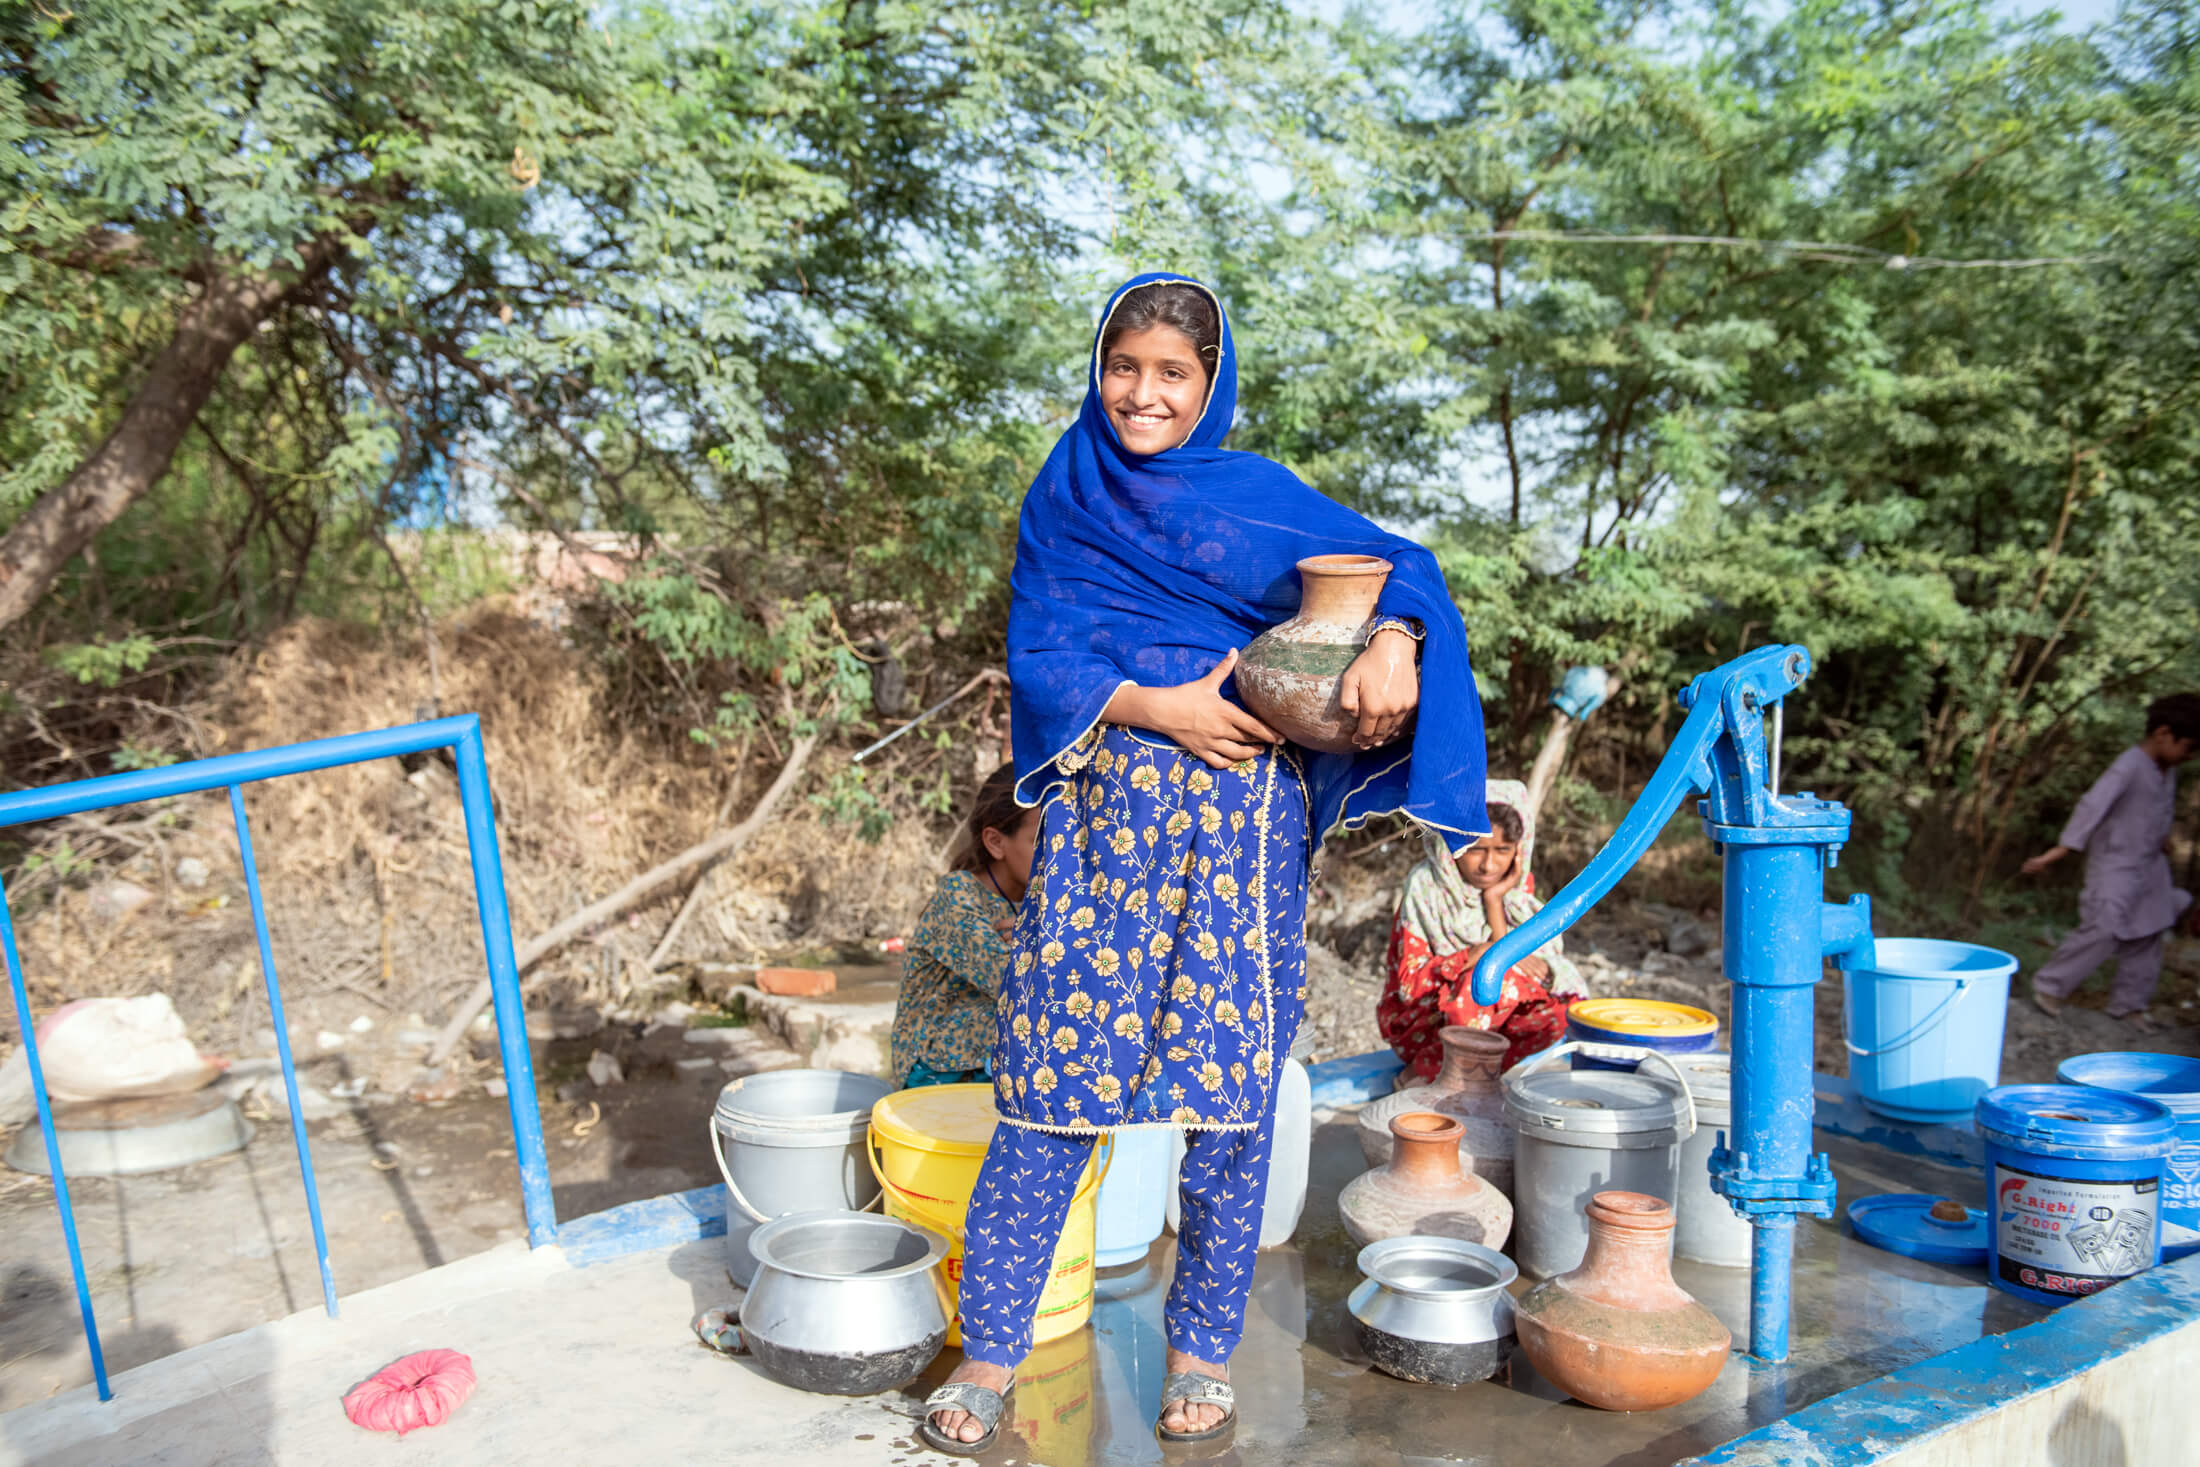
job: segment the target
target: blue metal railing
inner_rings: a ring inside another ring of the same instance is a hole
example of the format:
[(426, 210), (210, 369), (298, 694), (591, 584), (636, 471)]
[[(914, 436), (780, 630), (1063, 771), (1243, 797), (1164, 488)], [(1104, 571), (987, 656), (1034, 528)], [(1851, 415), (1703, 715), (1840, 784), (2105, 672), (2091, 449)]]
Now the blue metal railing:
[[(0, 796), (0, 828), (133, 803), (225, 788), (228, 792), (313, 1233), (326, 1310), (332, 1318), (339, 1312), (333, 1274), (242, 789), (251, 782), (448, 747), (454, 756), (486, 956), (530, 1246), (555, 1243), (557, 1227), (531, 1065), (479, 719), (465, 715), (380, 730), (213, 758)], [(4, 883), (0, 883), (0, 948), (4, 957), (100, 1400), (112, 1399)]]

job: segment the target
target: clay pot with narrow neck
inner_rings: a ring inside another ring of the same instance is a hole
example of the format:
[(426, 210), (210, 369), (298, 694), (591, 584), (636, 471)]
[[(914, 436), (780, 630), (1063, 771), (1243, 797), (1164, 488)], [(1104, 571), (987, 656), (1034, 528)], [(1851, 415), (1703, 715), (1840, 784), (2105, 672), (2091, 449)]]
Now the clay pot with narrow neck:
[(1516, 1326), (1521, 1349), (1545, 1379), (1587, 1404), (1614, 1411), (1655, 1410), (1691, 1399), (1711, 1386), (1724, 1366), (1732, 1344), (1730, 1333), (1715, 1316), (1673, 1281), (1669, 1264), (1675, 1220), (1670, 1204), (1638, 1192), (1597, 1192), (1587, 1207), (1589, 1238), (1582, 1265), (1535, 1287), (1518, 1304)]
[(1438, 1031), (1445, 1055), (1439, 1072), (1429, 1084), (1410, 1087), (1362, 1106), (1358, 1116), (1358, 1136), (1363, 1153), (1372, 1167), (1389, 1162), (1393, 1144), (1389, 1123), (1395, 1116), (1413, 1111), (1428, 1111), (1453, 1116), (1463, 1123), (1460, 1145), (1462, 1164), (1509, 1199), (1513, 1193), (1514, 1128), (1506, 1117), (1500, 1075), (1510, 1040), (1492, 1031), (1454, 1025)]
[(1339, 1210), (1347, 1233), (1362, 1247), (1385, 1239), (1408, 1235), (1450, 1237), (1501, 1250), (1511, 1233), (1513, 1206), (1502, 1194), (1462, 1166), (1458, 1145), (1463, 1126), (1457, 1118), (1429, 1112), (1411, 1112), (1391, 1119), (1394, 1152), (1387, 1166), (1370, 1170), (1348, 1183), (1339, 1196)]
[(1301, 605), (1295, 616), (1261, 634), (1242, 652), (1234, 674), (1236, 689), (1252, 712), (1291, 741), (1309, 749), (1340, 754), (1357, 752), (1352, 736), (1358, 720), (1340, 707), (1338, 689), (1343, 675), (1364, 648), (1377, 603), (1392, 565), (1376, 556), (1338, 554), (1310, 557), (1296, 563), (1302, 582)]

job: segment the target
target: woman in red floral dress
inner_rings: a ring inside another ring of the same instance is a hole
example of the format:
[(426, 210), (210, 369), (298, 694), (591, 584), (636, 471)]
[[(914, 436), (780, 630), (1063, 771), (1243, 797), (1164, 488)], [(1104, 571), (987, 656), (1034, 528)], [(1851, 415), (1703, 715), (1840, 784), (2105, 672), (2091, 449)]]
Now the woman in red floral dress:
[(1388, 978), (1377, 1011), (1379, 1031), (1418, 1081), (1433, 1079), (1443, 1059), (1437, 1032), (1447, 1024), (1494, 1030), (1510, 1039), (1505, 1067), (1564, 1038), (1569, 1004), (1587, 995), (1578, 970), (1563, 954), (1563, 940), (1555, 938), (1509, 970), (1496, 1003), (1476, 1004), (1471, 993), (1472, 970), (1491, 944), (1540, 908), (1530, 873), (1534, 828), (1526, 813), (1526, 788), (1519, 781), (1490, 781), (1486, 789), (1493, 833), (1452, 860), (1439, 846), (1409, 873), (1395, 917), (1388, 952)]

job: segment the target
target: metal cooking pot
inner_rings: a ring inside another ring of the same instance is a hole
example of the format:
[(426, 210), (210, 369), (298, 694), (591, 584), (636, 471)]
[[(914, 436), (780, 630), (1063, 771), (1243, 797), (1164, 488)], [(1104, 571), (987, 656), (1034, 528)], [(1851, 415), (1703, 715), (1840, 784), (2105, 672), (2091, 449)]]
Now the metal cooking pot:
[(1347, 1300), (1360, 1344), (1379, 1370), (1408, 1381), (1451, 1385), (1486, 1379), (1504, 1366), (1515, 1344), (1513, 1301), (1506, 1289), (1519, 1277), (1513, 1262), (1481, 1244), (1443, 1237), (1407, 1235), (1378, 1241), (1361, 1250), (1356, 1264), (1365, 1277)]
[(800, 1390), (843, 1395), (867, 1395), (905, 1385), (930, 1365), (946, 1342), (945, 1282), (936, 1266), (949, 1252), (948, 1239), (928, 1229), (884, 1215), (832, 1210), (790, 1214), (758, 1227), (748, 1242), (758, 1267), (740, 1310), (745, 1347), (773, 1377)]

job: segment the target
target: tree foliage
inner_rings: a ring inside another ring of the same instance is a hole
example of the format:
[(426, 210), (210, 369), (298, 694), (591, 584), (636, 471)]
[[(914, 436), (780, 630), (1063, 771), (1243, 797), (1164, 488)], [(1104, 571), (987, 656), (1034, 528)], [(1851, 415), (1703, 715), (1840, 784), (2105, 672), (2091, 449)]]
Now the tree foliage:
[(1823, 670), (1790, 719), (1791, 768), (1851, 800), (1911, 871), (1983, 873), (2120, 738), (2151, 691), (2199, 682), (2200, 38), (2186, 6), (2140, 3), (2085, 35), (1972, 0), (1809, 0), (1770, 9), (1724, 0), (1455, 0), (1410, 35), (1273, 1), (1039, 0), (674, 7), (146, 0), (130, 7), (11, 8), (0, 32), (0, 622), (45, 594), (38, 633), (76, 670), (130, 667), (100, 646), (171, 645), (180, 628), (242, 638), (300, 611), (356, 607), (363, 586), (417, 619), (448, 577), (404, 574), (390, 535), (453, 519), (627, 532), (638, 552), (590, 630), (607, 662), (663, 687), (670, 722), (713, 741), (778, 716), (772, 678), (801, 662), (812, 689), (856, 684), (835, 606), (892, 599), (927, 618), (995, 628), (1017, 499), (1074, 403), (1091, 308), (1123, 270), (1163, 266), (1207, 274), (1233, 305), (1244, 386), (1236, 440), (1437, 544), (1473, 634), (1500, 763), (1518, 756), (1565, 664), (1600, 660), (1627, 679), (1601, 736), (1641, 767), (1659, 751), (1673, 683), (1766, 639), (1810, 644)]

